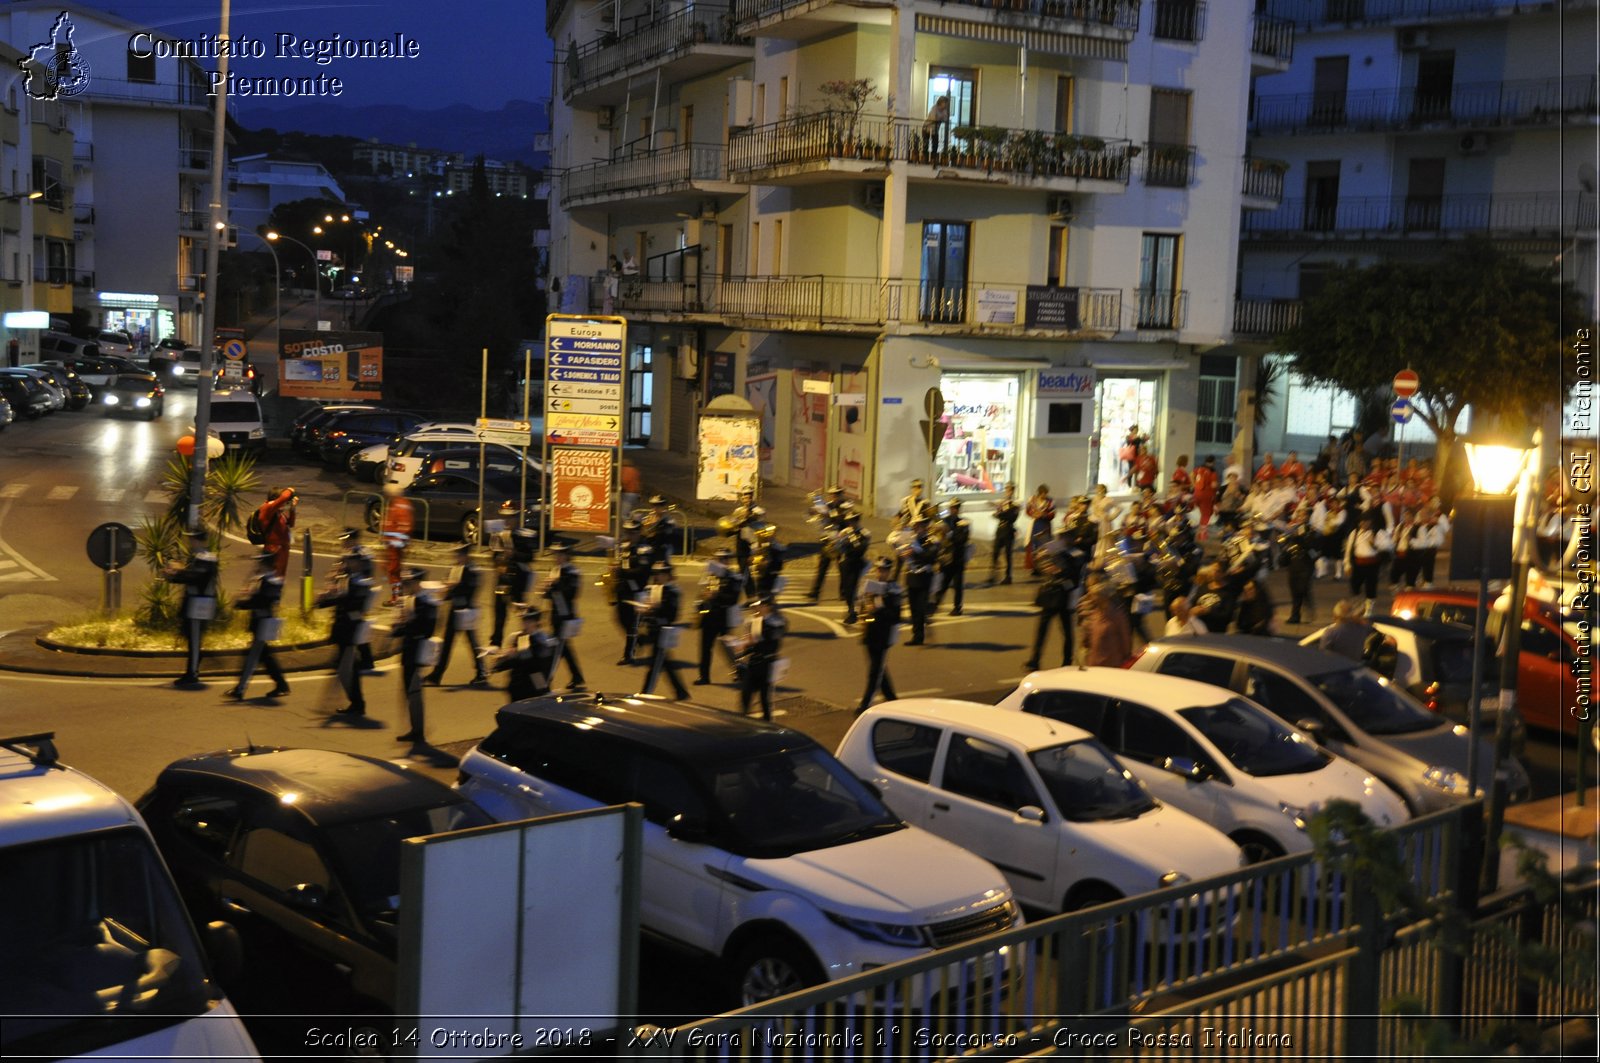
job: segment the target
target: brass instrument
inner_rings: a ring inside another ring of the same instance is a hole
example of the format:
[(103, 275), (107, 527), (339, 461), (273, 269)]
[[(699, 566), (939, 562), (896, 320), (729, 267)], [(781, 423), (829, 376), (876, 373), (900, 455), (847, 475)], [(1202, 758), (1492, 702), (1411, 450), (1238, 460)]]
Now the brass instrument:
[(652, 508), (641, 521), (641, 537), (646, 541), (654, 541), (661, 517), (660, 511)]
[(726, 536), (732, 536), (736, 534), (739, 526), (739, 522), (735, 520), (734, 516), (730, 515), (717, 518), (716, 527), (719, 534)]

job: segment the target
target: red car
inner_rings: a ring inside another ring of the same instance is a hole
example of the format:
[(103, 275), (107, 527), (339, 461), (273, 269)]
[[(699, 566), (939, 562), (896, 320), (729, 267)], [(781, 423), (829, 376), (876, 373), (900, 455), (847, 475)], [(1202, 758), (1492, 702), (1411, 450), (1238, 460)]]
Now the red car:
[[(1591, 678), (1594, 670), (1594, 642), (1579, 643), (1576, 622), (1564, 619), (1554, 604), (1530, 597), (1526, 599), (1521, 635), (1517, 688), (1519, 712), (1529, 726), (1576, 735), (1579, 728), (1579, 672), (1585, 676), (1583, 704), (1593, 711)], [(1477, 611), (1477, 591), (1446, 588), (1403, 591), (1396, 595), (1391, 610), (1394, 615), (1419, 617), (1473, 627)], [(1485, 626), (1486, 639), (1498, 645), (1507, 610), (1503, 599), (1492, 604)], [(1600, 727), (1591, 730), (1600, 746)]]

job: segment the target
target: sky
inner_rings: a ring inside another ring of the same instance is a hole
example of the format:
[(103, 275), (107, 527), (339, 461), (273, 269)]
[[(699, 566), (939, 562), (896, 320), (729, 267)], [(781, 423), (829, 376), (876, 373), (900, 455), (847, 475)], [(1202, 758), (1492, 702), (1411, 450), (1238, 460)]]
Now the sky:
[[(550, 43), (544, 35), (544, 0), (384, 0), (377, 2), (284, 3), (280, 0), (231, 0), (231, 30), (235, 40), (247, 36), (261, 43), (267, 58), (232, 60), (229, 66), (242, 74), (260, 77), (337, 76), (343, 83), (342, 95), (322, 98), (327, 105), (352, 107), (396, 102), (428, 111), (459, 103), (493, 111), (509, 100), (543, 100), (551, 94)], [(89, 4), (188, 42), (219, 31), (222, 0), (89, 0)], [(276, 57), (278, 33), (314, 41), (333, 37), (393, 40), (397, 33), (416, 43), (415, 59), (339, 59), (321, 66), (309, 58)], [(229, 94), (229, 113), (247, 126), (270, 123), (260, 117), (278, 107), (306, 104), (307, 99), (252, 99), (235, 92)], [(206, 70), (216, 70), (216, 60), (200, 61)]]

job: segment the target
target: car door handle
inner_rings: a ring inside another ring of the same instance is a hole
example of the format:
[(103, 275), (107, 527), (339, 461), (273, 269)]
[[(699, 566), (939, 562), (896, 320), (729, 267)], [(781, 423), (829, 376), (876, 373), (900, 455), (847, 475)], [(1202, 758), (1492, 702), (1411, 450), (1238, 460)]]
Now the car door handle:
[(932, 806), (934, 810), (939, 811), (947, 812), (951, 810), (951, 807), (948, 803), (935, 801)]
[(541, 798), (545, 795), (543, 791), (528, 784), (518, 784), (518, 791), (529, 794), (535, 797)]
[(223, 897), (219, 899), (222, 907), (232, 914), (241, 915), (251, 915), (252, 913), (250, 909), (240, 902), (232, 898), (227, 897)]

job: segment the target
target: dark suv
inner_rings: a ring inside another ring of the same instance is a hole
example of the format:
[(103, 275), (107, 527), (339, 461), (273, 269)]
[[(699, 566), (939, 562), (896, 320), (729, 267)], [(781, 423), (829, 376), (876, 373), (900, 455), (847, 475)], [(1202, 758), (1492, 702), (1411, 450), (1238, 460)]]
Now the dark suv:
[(351, 454), (365, 447), (378, 443), (384, 443), (415, 430), (425, 419), (417, 415), (389, 410), (353, 409), (336, 413), (316, 428), (317, 452), (322, 461), (335, 468), (348, 469)]

